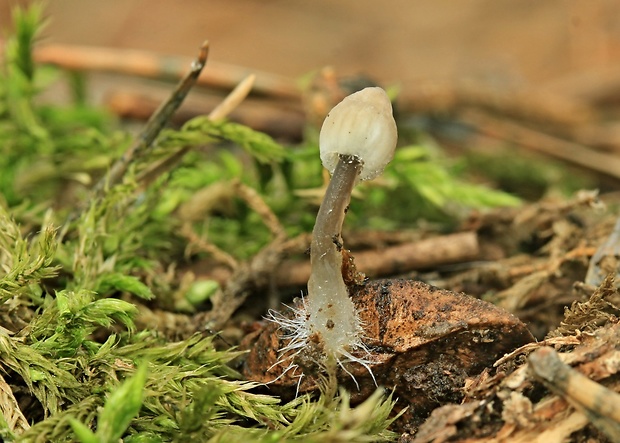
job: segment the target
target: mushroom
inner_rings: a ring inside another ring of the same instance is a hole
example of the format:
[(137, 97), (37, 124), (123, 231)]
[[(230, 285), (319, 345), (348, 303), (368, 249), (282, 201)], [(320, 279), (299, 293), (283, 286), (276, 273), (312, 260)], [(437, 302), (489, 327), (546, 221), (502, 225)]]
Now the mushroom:
[(321, 160), (332, 176), (318, 213), (312, 235), (311, 252), (311, 273), (308, 284), (308, 296), (306, 307), (306, 332), (293, 334), (298, 337), (316, 337), (322, 345), (327, 356), (334, 356), (338, 362), (340, 354), (351, 357), (349, 350), (362, 347), (360, 322), (342, 275), (342, 247), (341, 230), (353, 188), (358, 181), (374, 178), (382, 173), (385, 167), (393, 157), (397, 139), (397, 130), (390, 101), (384, 90), (378, 87), (369, 87), (348, 96), (330, 111), (322, 126), (319, 139)]

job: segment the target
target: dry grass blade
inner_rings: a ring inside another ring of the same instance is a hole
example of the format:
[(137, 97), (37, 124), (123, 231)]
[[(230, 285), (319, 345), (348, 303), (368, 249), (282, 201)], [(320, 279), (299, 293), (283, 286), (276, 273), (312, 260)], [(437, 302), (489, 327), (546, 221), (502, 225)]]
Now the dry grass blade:
[(250, 93), (255, 83), (256, 77), (253, 73), (242, 80), (222, 102), (214, 109), (209, 113), (208, 117), (212, 120), (217, 120), (225, 118), (241, 104)]
[(16, 434), (20, 434), (30, 428), (28, 421), (22, 412), (9, 384), (7, 384), (3, 377), (0, 374), (0, 410), (7, 426), (10, 431)]
[(242, 198), (261, 218), (266, 226), (274, 237), (281, 240), (286, 236), (284, 228), (277, 217), (265, 202), (257, 191), (239, 181), (235, 181), (233, 185), (240, 198)]
[(238, 263), (235, 258), (212, 243), (198, 236), (194, 231), (189, 223), (185, 223), (181, 229), (180, 234), (184, 236), (188, 240), (188, 244), (197, 247), (205, 252), (209, 253), (217, 262), (222, 264), (233, 270), (238, 267)]

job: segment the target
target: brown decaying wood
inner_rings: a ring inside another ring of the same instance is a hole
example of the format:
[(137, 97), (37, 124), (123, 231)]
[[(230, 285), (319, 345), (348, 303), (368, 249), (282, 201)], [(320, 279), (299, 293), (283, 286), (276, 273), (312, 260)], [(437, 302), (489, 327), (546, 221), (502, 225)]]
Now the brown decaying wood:
[[(453, 441), (475, 443), (521, 443), (567, 441), (578, 431), (590, 435), (593, 441), (606, 441), (594, 431), (585, 431), (586, 427), (605, 415), (613, 433), (618, 427), (618, 406), (608, 408), (616, 404), (620, 387), (616, 378), (620, 370), (620, 354), (616, 348), (620, 338), (620, 326), (617, 319), (602, 326), (593, 333), (562, 337), (566, 340), (527, 344), (519, 352), (537, 350), (524, 365), (524, 360), (497, 365), (497, 372), (492, 377), (486, 371), (468, 383), (465, 389), (466, 395), (463, 403), (443, 406), (436, 409), (415, 435), (400, 439), (404, 442), (420, 443)], [(541, 392), (539, 382), (543, 378), (552, 393)], [(576, 412), (571, 405), (573, 401), (584, 404)], [(546, 345), (553, 343), (561, 352), (556, 352)], [(514, 398), (520, 398), (519, 403), (528, 407), (519, 406), (514, 402)], [(618, 441), (617, 434), (613, 434), (613, 441)], [(543, 348), (543, 354), (535, 354)]]
[[(493, 305), (466, 295), (444, 290), (411, 280), (380, 280), (350, 289), (364, 332), (364, 341), (369, 347), (369, 354), (358, 354), (368, 362), (375, 379), (370, 374), (368, 369), (357, 363), (347, 364), (347, 369), (339, 372), (339, 382), (350, 389), (354, 401), (361, 401), (375, 390), (374, 380), (381, 386), (394, 389), (401, 409), (405, 406), (409, 408), (399, 419), (399, 429), (413, 429), (437, 406), (446, 402), (458, 402), (462, 397), (462, 389), (467, 377), (475, 375), (505, 353), (533, 340), (525, 325), (514, 316)], [(313, 361), (317, 352), (311, 342), (293, 361), (300, 366), (299, 370), (285, 371), (291, 360), (277, 361), (283, 357), (277, 351), (288, 344), (278, 323), (267, 323), (265, 327), (245, 339), (241, 347), (250, 350), (243, 368), (244, 375), (251, 380), (268, 384), (270, 390), (286, 397), (293, 395), (297, 386), (301, 392), (315, 390), (320, 372)], [(303, 367), (304, 375), (298, 387), (298, 375)]]
[(593, 381), (564, 363), (557, 352), (552, 347), (543, 347), (534, 352), (528, 359), (530, 367), (537, 378), (543, 382), (549, 389), (565, 398), (574, 408), (587, 416), (590, 421), (613, 441), (620, 441), (620, 395)]
[[(401, 274), (415, 270), (431, 268), (447, 264), (467, 262), (478, 258), (479, 252), (478, 238), (476, 232), (461, 232), (388, 247), (381, 249), (353, 252), (356, 268), (371, 278), (377, 277)], [(302, 261), (285, 260), (280, 266), (274, 282), (279, 287), (303, 286), (307, 283), (310, 271), (310, 264), (308, 260)], [(222, 284), (229, 280), (230, 274), (225, 268), (215, 267), (199, 263), (192, 266), (192, 270), (199, 278), (208, 279), (216, 279)], [(305, 237), (306, 243), (309, 238)]]

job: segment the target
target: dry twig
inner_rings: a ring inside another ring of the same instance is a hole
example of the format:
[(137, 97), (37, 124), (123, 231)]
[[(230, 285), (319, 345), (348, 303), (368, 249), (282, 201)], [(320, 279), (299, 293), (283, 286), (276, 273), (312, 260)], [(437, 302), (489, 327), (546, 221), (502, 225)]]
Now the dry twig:
[[(354, 258), (357, 269), (370, 277), (377, 277), (400, 274), (419, 269), (426, 269), (447, 264), (463, 262), (475, 259), (479, 256), (479, 247), (476, 232), (462, 232), (403, 244), (382, 249), (354, 252)], [(301, 261), (286, 260), (281, 263), (274, 283), (279, 287), (302, 286), (306, 284), (309, 276), (310, 268), (309, 260)], [(283, 252), (297, 251), (309, 248), (309, 236), (302, 236), (284, 243), (282, 247)], [(200, 271), (200, 265), (194, 268), (195, 274), (202, 274), (206, 278), (214, 278), (220, 281), (226, 281), (231, 275), (225, 269), (209, 267), (208, 275)]]
[[(247, 262), (240, 263), (216, 246), (196, 237), (188, 225), (185, 235), (194, 241), (198, 241), (202, 249), (212, 253), (217, 261), (227, 263), (227, 267), (233, 270), (226, 273), (226, 278), (220, 279), (220, 283), (224, 286), (223, 290), (217, 292), (211, 299), (212, 309), (205, 313), (198, 313), (194, 319), (197, 324), (202, 325), (209, 330), (220, 330), (234, 313), (244, 302), (250, 294), (258, 290), (272, 287), (276, 273), (282, 260), (286, 246), (286, 234), (277, 217), (256, 191), (240, 182), (235, 182), (232, 186), (237, 190), (238, 196), (244, 200), (261, 218), (263, 222), (269, 229), (274, 237), (272, 241)], [(275, 304), (272, 296), (271, 305)]]
[[(151, 117), (138, 137), (128, 150), (112, 165), (110, 169), (95, 185), (92, 190), (93, 199), (100, 199), (109, 188), (121, 182), (130, 164), (146, 154), (151, 147), (161, 131), (188, 94), (206, 63), (208, 55), (208, 42), (204, 42), (200, 49), (198, 57), (192, 62), (190, 71), (186, 74), (166, 101), (162, 103), (158, 109)], [(78, 218), (84, 207), (83, 205), (70, 213), (65, 224), (65, 228), (69, 227), (69, 222)]]
[[(371, 278), (401, 274), (415, 270), (433, 268), (440, 265), (462, 262), (478, 258), (479, 248), (476, 232), (461, 232), (407, 243), (377, 250), (361, 251), (353, 253), (356, 268)], [(289, 261), (282, 264), (278, 281), (278, 286), (300, 286), (307, 282), (310, 272), (310, 261), (298, 262)]]
[(552, 391), (562, 396), (578, 411), (587, 416), (591, 423), (604, 433), (614, 442), (620, 441), (620, 394), (612, 391), (585, 376), (564, 363), (557, 352), (552, 347), (544, 347), (534, 352), (528, 359), (529, 366), (537, 378)]
[[(255, 79), (255, 75), (249, 75), (238, 84), (231, 92), (208, 116), (210, 120), (217, 120), (225, 118), (231, 112), (244, 100), (251, 90)], [(176, 152), (165, 158), (144, 172), (137, 180), (142, 183), (143, 188), (147, 186), (163, 173), (173, 168), (191, 148), (190, 146), (186, 146), (179, 148)]]
[[(297, 142), (303, 138), (303, 130), (306, 120), (299, 105), (295, 103), (286, 104), (268, 99), (252, 98), (243, 102), (244, 106), (236, 110), (227, 117), (231, 120), (268, 134), (277, 139), (282, 139)], [(115, 90), (108, 93), (105, 98), (105, 106), (121, 118), (141, 120), (146, 120), (155, 110), (159, 103), (157, 96), (149, 87), (143, 89), (134, 87), (130, 90)], [(175, 115), (172, 122), (179, 125), (216, 107), (221, 101), (221, 97), (196, 91), (192, 96)]]
[(226, 323), (238, 308), (244, 303), (248, 296), (259, 289), (267, 288), (282, 259), (282, 239), (276, 239), (260, 251), (248, 262), (239, 264), (228, 280), (224, 289), (215, 294), (211, 299), (213, 306), (210, 311), (197, 314), (194, 318), (195, 324), (201, 325), (207, 330), (220, 331)]
[[(35, 49), (34, 57), (36, 62), (46, 64), (52, 64), (68, 70), (109, 72), (141, 76), (151, 78), (176, 80), (181, 77), (189, 60), (185, 57), (173, 56), (166, 56), (145, 51), (78, 46), (74, 45), (51, 44), (39, 46)], [(248, 69), (241, 67), (216, 62), (212, 62), (208, 73), (200, 77), (197, 81), (198, 85), (228, 90), (232, 88), (248, 75)], [(285, 78), (269, 73), (260, 73), (255, 92), (287, 99), (299, 99), (299, 92), (294, 82)]]
[(107, 186), (113, 186), (121, 180), (130, 163), (136, 159), (144, 155), (151, 146), (172, 115), (179, 107), (196, 81), (206, 63), (208, 55), (208, 41), (201, 46), (199, 56), (191, 63), (191, 69), (179, 83), (177, 87), (170, 96), (151, 117), (136, 141), (111, 168), (108, 174), (99, 181), (95, 186), (93, 190), (94, 196), (99, 199)]

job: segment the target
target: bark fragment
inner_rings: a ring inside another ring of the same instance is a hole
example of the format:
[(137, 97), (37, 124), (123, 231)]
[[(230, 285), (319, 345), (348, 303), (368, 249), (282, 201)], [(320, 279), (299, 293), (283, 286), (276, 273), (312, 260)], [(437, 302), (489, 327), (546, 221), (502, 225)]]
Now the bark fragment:
[[(431, 411), (442, 404), (460, 401), (463, 397), (463, 388), (467, 379), (477, 374), (507, 352), (533, 340), (525, 325), (514, 316), (493, 305), (468, 296), (433, 287), (421, 282), (405, 280), (379, 280), (353, 289), (352, 298), (359, 312), (365, 334), (364, 342), (370, 349), (369, 355), (358, 355), (369, 362), (373, 375), (361, 364), (347, 364), (338, 375), (339, 382), (350, 390), (355, 401), (361, 401), (375, 390), (375, 379), (379, 386), (395, 390), (395, 397), (399, 398), (399, 409), (409, 407), (397, 423), (400, 430), (414, 430)], [(311, 347), (298, 355), (294, 363), (300, 367), (291, 370), (291, 360), (282, 360), (278, 350), (286, 346), (286, 340), (276, 324), (268, 322), (262, 329), (247, 337), (241, 347), (250, 351), (243, 367), (244, 376), (252, 380), (269, 384), (270, 390), (286, 397), (292, 397), (298, 388), (300, 392), (316, 391), (321, 371), (313, 362), (319, 360), (312, 354), (321, 350)], [(298, 378), (303, 369), (304, 377)]]

